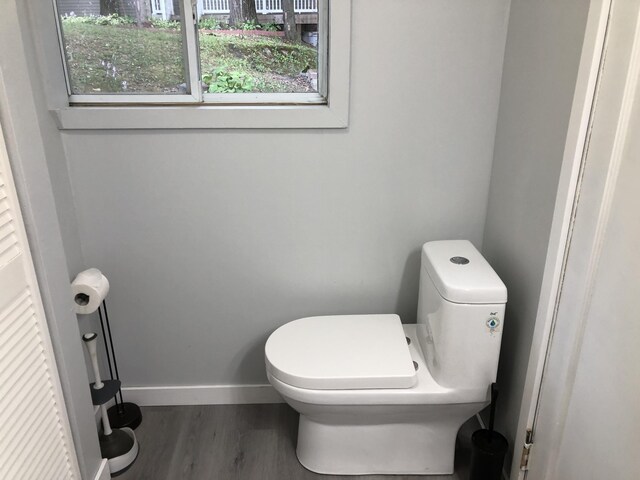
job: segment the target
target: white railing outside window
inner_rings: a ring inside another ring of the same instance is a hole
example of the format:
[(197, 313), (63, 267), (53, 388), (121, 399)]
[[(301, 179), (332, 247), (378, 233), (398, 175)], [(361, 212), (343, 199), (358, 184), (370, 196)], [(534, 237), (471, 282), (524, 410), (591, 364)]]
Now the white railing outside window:
[[(230, 12), (228, 0), (202, 0), (202, 8), (200, 12), (203, 14), (227, 14)], [(259, 14), (282, 13), (282, 9), (281, 0), (255, 0), (256, 10)], [(317, 0), (294, 0), (294, 9), (296, 13), (313, 13), (317, 12)]]
[(202, 0), (202, 13), (211, 14), (225, 13), (229, 13), (230, 9), (229, 8), (229, 4), (228, 0)]
[[(256, 11), (263, 14), (274, 13), (281, 13), (282, 9), (281, 0), (256, 0)], [(294, 9), (296, 13), (313, 13), (317, 12), (317, 0), (294, 0)]]
[(295, 0), (294, 7), (295, 11), (301, 13), (313, 12), (313, 13), (317, 12), (318, 8), (317, 4), (317, 0)]
[[(230, 14), (229, 0), (198, 0), (198, 16), (218, 14)], [(256, 9), (257, 13), (261, 14), (282, 13), (282, 7), (281, 0), (255, 0)], [(318, 0), (294, 0), (294, 11), (297, 13), (317, 13), (317, 6)], [(151, 0), (152, 14), (155, 16), (159, 16), (164, 19), (168, 19), (173, 13), (173, 11), (167, 11), (165, 4), (165, 0)]]

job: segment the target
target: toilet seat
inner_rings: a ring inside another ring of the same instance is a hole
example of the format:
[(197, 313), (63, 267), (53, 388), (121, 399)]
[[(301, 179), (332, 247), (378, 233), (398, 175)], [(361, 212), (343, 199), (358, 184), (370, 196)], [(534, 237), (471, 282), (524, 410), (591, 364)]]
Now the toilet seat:
[(265, 347), (266, 370), (270, 375), (287, 384), (299, 388), (323, 390), (380, 389), (403, 389), (413, 387), (418, 380), (400, 318), (396, 315), (341, 315), (332, 316), (308, 317), (290, 322), (277, 329), (269, 338)]
[(409, 388), (351, 389), (329, 389), (305, 388), (294, 385), (281, 378), (267, 360), (267, 374), (269, 382), (283, 395), (294, 401), (311, 404), (320, 405), (431, 405), (473, 403), (489, 403), (489, 393), (488, 388), (474, 388), (464, 389), (443, 387), (435, 381), (429, 371), (425, 358), (418, 342), (417, 324), (406, 324), (401, 326), (404, 334), (410, 341), (408, 348), (412, 361), (418, 363), (418, 369), (415, 373), (416, 384)]

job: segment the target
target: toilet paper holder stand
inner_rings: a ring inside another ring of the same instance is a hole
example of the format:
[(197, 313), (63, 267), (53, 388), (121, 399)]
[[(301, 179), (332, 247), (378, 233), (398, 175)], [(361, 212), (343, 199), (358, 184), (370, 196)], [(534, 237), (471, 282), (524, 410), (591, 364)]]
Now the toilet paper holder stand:
[(141, 424), (142, 414), (138, 404), (123, 401), (120, 379), (114, 347), (106, 301), (106, 297), (110, 288), (109, 281), (98, 268), (89, 268), (78, 273), (71, 284), (76, 314), (81, 315), (93, 314), (97, 310), (99, 317), (109, 372), (111, 380), (115, 380), (118, 386), (117, 393), (114, 397), (115, 405), (108, 409), (109, 422), (116, 428), (126, 427), (134, 429)]

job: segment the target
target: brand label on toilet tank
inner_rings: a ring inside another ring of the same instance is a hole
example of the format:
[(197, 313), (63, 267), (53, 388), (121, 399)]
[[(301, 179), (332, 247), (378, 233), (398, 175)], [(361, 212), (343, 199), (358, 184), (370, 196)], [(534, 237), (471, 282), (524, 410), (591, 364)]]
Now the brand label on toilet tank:
[(493, 334), (497, 332), (500, 325), (500, 319), (494, 315), (498, 314), (496, 312), (492, 312), (490, 317), (486, 320), (486, 325), (489, 329), (490, 333)]

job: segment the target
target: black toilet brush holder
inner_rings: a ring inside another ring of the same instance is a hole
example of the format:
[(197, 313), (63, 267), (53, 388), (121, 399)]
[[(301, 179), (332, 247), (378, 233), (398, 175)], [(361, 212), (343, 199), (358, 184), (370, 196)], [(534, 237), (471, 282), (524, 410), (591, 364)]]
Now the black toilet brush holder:
[(508, 443), (505, 437), (494, 430), (495, 411), (497, 402), (498, 392), (493, 383), (491, 386), (491, 402), (489, 428), (475, 431), (471, 438), (472, 447), (471, 454), (471, 460), (469, 480), (502, 480), (502, 472), (505, 456), (508, 449)]

